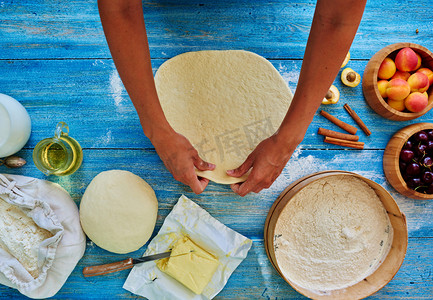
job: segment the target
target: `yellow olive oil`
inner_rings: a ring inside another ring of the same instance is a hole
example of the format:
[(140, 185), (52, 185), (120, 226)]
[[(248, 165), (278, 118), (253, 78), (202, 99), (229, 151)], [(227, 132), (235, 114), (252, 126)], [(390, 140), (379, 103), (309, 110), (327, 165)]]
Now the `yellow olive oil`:
[(41, 159), (42, 163), (48, 166), (49, 168), (59, 170), (65, 165), (67, 164), (68, 160), (67, 153), (63, 147), (57, 143), (49, 143), (43, 150), (42, 148)]
[(37, 168), (47, 175), (55, 175), (60, 176), (69, 175), (75, 172), (81, 165), (83, 157), (82, 148), (76, 140), (68, 136), (67, 133), (60, 131), (61, 127), (54, 138), (48, 138), (43, 140), (37, 144), (33, 152), (33, 160)]

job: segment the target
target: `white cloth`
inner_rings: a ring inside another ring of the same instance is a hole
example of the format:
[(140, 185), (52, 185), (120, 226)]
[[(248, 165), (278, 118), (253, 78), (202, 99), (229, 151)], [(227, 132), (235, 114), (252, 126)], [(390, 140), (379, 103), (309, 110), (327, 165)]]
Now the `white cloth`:
[(15, 175), (0, 174), (0, 198), (5, 201), (20, 208), (27, 216), (31, 217), (38, 226), (50, 232), (54, 235), (40, 243), (38, 256), (39, 275), (35, 280), (19, 261), (6, 251), (0, 249), (0, 284), (17, 289), (23, 294), (31, 298), (46, 298), (55, 295), (61, 288), (85, 252), (86, 239), (80, 225), (78, 210), (76, 205), (68, 193), (57, 184), (50, 182), (33, 178)]
[(251, 240), (229, 228), (214, 218), (197, 204), (182, 195), (164, 222), (158, 234), (150, 243), (144, 255), (149, 255), (168, 251), (173, 242), (186, 235), (197, 244), (218, 258), (220, 263), (210, 282), (205, 288), (202, 294), (197, 295), (176, 280), (159, 270), (154, 261), (139, 264), (132, 269), (123, 287), (131, 292), (145, 297), (151, 300), (163, 300), (188, 299), (201, 300), (212, 299), (223, 289), (229, 278), (240, 263), (245, 259), (252, 244)]

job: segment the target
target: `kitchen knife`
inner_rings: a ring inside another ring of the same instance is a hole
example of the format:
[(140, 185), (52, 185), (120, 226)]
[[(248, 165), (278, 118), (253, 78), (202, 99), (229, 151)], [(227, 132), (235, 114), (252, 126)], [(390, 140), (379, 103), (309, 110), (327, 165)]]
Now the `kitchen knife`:
[(117, 262), (106, 264), (94, 266), (86, 267), (83, 269), (83, 273), (84, 277), (89, 277), (103, 275), (115, 272), (132, 268), (134, 265), (145, 262), (169, 257), (172, 251), (156, 254), (134, 259), (133, 258), (129, 258), (125, 260)]

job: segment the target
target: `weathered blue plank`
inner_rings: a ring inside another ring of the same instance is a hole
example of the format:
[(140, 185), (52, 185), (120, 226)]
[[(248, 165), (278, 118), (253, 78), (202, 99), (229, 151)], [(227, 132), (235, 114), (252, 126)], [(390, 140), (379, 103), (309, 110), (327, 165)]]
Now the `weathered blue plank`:
[[(266, 255), (262, 239), (255, 239), (247, 257), (235, 271), (222, 291), (215, 299), (305, 299), (280, 277), (269, 262)], [(92, 298), (107, 299), (135, 299), (140, 298), (123, 289), (122, 286), (130, 271), (123, 271), (100, 277), (84, 278), (81, 273), (83, 268), (90, 265), (106, 263), (124, 259), (131, 256), (113, 254), (103, 250), (89, 241), (85, 255), (58, 294), (51, 299), (88, 299)], [(433, 238), (410, 238), (408, 246), (408, 251), (404, 262), (400, 270), (391, 282), (368, 299), (401, 299), (405, 298), (416, 299), (431, 299), (433, 282), (433, 262), (430, 252), (433, 247)], [(0, 299), (25, 299), (17, 291), (0, 285)], [(145, 249), (141, 249), (131, 254), (133, 256), (141, 256)]]
[[(89, 182), (99, 172), (110, 169), (127, 169), (144, 178), (155, 189), (159, 202), (158, 229), (178, 198), (182, 193), (193, 199), (223, 223), (254, 240), (253, 248), (217, 299), (298, 299), (302, 297), (287, 285), (270, 266), (263, 248), (263, 227), (268, 210), (278, 195), (288, 184), (301, 177), (321, 170), (334, 169), (353, 171), (382, 184), (394, 197), (407, 218), (410, 238), (408, 252), (403, 267), (391, 282), (371, 299), (396, 298), (432, 299), (433, 295), (432, 267), (433, 263), (430, 253), (433, 245), (433, 201), (414, 200), (401, 196), (387, 184), (382, 171), (382, 156), (385, 145), (394, 132), (406, 125), (423, 121), (432, 121), (432, 112), (416, 120), (404, 122), (386, 120), (374, 113), (363, 100), (361, 86), (352, 89), (344, 86), (336, 79), (335, 84), (340, 90), (342, 98), (339, 103), (323, 108), (348, 123), (355, 124), (342, 107), (347, 101), (374, 133), (369, 137), (359, 134), (367, 149), (362, 151), (345, 150), (333, 145), (325, 145), (316, 133), (318, 127), (338, 129), (319, 115), (315, 117), (302, 143), (281, 175), (269, 190), (242, 198), (233, 194), (228, 186), (211, 183), (203, 194), (195, 195), (187, 188), (173, 179), (160, 161), (148, 139), (144, 137), (134, 109), (120, 81), (108, 51), (94, 0), (79, 0), (62, 3), (57, 1), (0, 1), (0, 92), (11, 95), (23, 103), (32, 117), (33, 125), (32, 136), (26, 148), (19, 153), (29, 162), (24, 168), (13, 170), (0, 166), (0, 172), (45, 178), (31, 162), (31, 150), (39, 140), (52, 135), (55, 124), (61, 120), (69, 123), (72, 135), (85, 147), (83, 167), (72, 176), (47, 178), (64, 186), (78, 204)], [(284, 0), (268, 1), (173, 1), (150, 0), (144, 2), (144, 14), (147, 25), (153, 66), (155, 71), (166, 59), (183, 52), (210, 49), (239, 49), (250, 50), (268, 58), (280, 72), (294, 91), (296, 86), (315, 1), (305, 0), (296, 2)], [(431, 0), (386, 1), (370, 0), (367, 5), (361, 25), (351, 49), (352, 61), (347, 65), (362, 74), (368, 59), (381, 48), (395, 42), (415, 42), (433, 50), (433, 17)], [(84, 266), (118, 260), (127, 257), (109, 253), (89, 243), (85, 256), (55, 299), (87, 299), (91, 297), (114, 299), (139, 298), (121, 288), (128, 272), (124, 272), (102, 278), (84, 279), (80, 273)], [(0, 285), (0, 299), (23, 298), (13, 290)], [(144, 247), (131, 255), (138, 256), (144, 251)]]
[[(77, 139), (84, 148), (154, 148), (143, 133), (137, 115), (116, 71), (112, 60), (36, 60), (0, 61), (0, 69), (8, 76), (0, 76), (0, 92), (10, 95), (20, 101), (29, 111), (33, 124), (32, 135), (27, 147), (34, 147), (38, 141), (51, 135), (58, 120), (69, 123), (71, 135)], [(366, 149), (384, 149), (390, 137), (399, 129), (410, 124), (420, 122), (433, 122), (433, 111), (415, 120), (402, 122), (388, 120), (375, 113), (364, 100), (361, 85), (353, 88), (342, 85), (338, 75), (334, 83), (339, 88), (341, 95), (339, 103), (332, 105), (322, 105), (321, 109), (328, 111), (348, 123), (357, 126), (343, 108), (344, 103), (349, 103), (374, 134), (368, 137), (359, 129), (360, 140), (366, 143)], [(317, 128), (322, 127), (342, 131), (317, 113), (301, 145), (302, 149), (342, 149), (339, 146), (323, 144), (323, 137), (317, 135)], [(301, 66), (301, 61), (285, 60), (270, 60), (287, 82), (290, 88), (295, 91)], [(362, 75), (366, 65), (366, 61), (350, 61), (348, 65)], [(153, 60), (154, 71), (166, 60)]]
[[(433, 237), (433, 201), (412, 200), (399, 194), (391, 187), (387, 183), (382, 170), (382, 159), (383, 151), (368, 150), (360, 152), (356, 151), (310, 150), (297, 151), (289, 162), (282, 174), (275, 182), (271, 188), (258, 194), (250, 194), (243, 198), (239, 197), (230, 190), (229, 186), (211, 183), (203, 194), (199, 195), (193, 194), (188, 187), (174, 180), (154, 151), (134, 150), (111, 150), (107, 149), (95, 150), (84, 150), (84, 160), (81, 169), (71, 176), (61, 177), (52, 176), (47, 179), (58, 183), (66, 189), (78, 204), (88, 184), (99, 172), (111, 169), (121, 169), (128, 170), (140, 176), (148, 182), (155, 191), (160, 203), (157, 226), (161, 225), (167, 214), (171, 211), (172, 207), (182, 193), (195, 200), (205, 209), (219, 220), (228, 226), (251, 238), (263, 238), (263, 228), (268, 211), (272, 204), (281, 192), (291, 183), (297, 179), (312, 173), (325, 170), (343, 170), (355, 172), (384, 186), (393, 196), (402, 210), (406, 214), (409, 230), (409, 237)], [(19, 153), (30, 163), (21, 169), (10, 170), (0, 165), (0, 172), (19, 174), (41, 178), (46, 177), (36, 169), (31, 160), (31, 151), (25, 150)]]
[[(252, 51), (269, 58), (302, 58), (314, 10), (315, 1), (307, 0), (293, 2), (285, 0), (263, 1), (207, 1), (197, 0), (177, 1), (173, 0), (167, 1), (152, 0), (144, 2), (144, 14), (147, 25), (152, 58), (168, 58), (183, 52), (207, 49), (243, 49)], [(52, 1), (9, 1), (1, 2), (0, 19), (0, 59), (41, 58), (106, 58), (110, 57), (98, 16), (96, 0), (79, 0), (64, 2)], [(408, 1), (383, 1), (373, 0), (368, 2), (363, 20), (353, 45), (353, 57), (360, 59), (367, 59), (379, 49), (391, 43), (404, 41), (419, 43), (433, 46), (433, 17), (431, 13), (432, 4), (430, 0)]]

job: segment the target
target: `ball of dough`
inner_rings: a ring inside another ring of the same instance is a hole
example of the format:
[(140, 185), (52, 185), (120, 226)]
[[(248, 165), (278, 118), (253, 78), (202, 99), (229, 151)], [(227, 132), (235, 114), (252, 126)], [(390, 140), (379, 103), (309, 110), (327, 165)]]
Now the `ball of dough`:
[(149, 239), (154, 229), (157, 217), (158, 205), (157, 199), (153, 190), (144, 180), (130, 172), (118, 170), (113, 170), (100, 173), (91, 181), (84, 194), (80, 204), (80, 217), (82, 228), (87, 235), (95, 244), (104, 249), (116, 253), (127, 253), (137, 250), (145, 244)]

